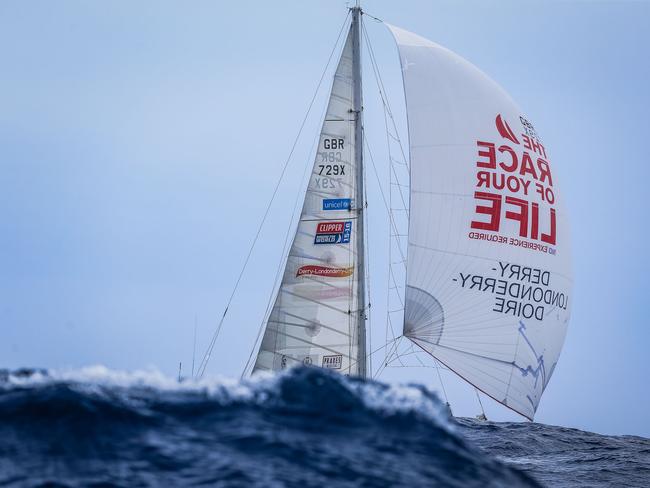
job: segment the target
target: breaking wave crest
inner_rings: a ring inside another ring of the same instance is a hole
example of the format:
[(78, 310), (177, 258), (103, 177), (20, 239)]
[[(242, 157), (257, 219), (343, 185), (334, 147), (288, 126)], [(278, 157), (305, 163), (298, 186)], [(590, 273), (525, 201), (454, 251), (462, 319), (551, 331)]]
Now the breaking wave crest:
[(43, 486), (54, 483), (58, 486), (182, 486), (200, 484), (219, 486), (414, 486), (437, 484), (445, 486), (537, 486), (531, 478), (483, 453), (465, 440), (434, 393), (419, 385), (396, 386), (346, 377), (317, 368), (295, 368), (275, 376), (264, 376), (238, 381), (223, 378), (178, 382), (155, 371), (117, 372), (100, 366), (70, 371), (5, 372), (0, 381), (0, 484), (12, 486)]

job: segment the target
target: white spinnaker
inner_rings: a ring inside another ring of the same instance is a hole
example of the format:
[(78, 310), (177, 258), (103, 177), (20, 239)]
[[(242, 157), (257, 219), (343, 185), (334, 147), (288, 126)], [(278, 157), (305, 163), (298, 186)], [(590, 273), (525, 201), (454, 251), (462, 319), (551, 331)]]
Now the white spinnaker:
[(397, 27), (389, 26), (399, 48), (407, 106), (411, 169), (410, 208), (404, 335), (486, 394), (531, 420), (559, 357), (570, 316), (571, 266), (569, 231), (564, 205), (547, 152), (534, 128), (505, 91), (472, 64), (439, 45)]
[(261, 370), (279, 370), (297, 363), (316, 365), (337, 370), (343, 373), (357, 375), (359, 370), (358, 353), (358, 340), (359, 314), (357, 310), (357, 292), (358, 288), (356, 263), (357, 213), (354, 200), (356, 184), (355, 178), (354, 149), (355, 115), (353, 111), (353, 60), (352, 51), (353, 33), (350, 29), (335, 75), (328, 106), (320, 137), (317, 155), (310, 178), (300, 219), (274, 306), (269, 316), (253, 372)]

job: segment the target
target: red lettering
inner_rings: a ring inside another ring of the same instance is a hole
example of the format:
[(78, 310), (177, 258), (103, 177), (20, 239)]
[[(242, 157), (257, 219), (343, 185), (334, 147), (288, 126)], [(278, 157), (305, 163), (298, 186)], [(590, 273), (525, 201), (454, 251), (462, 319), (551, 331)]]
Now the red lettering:
[(500, 173), (499, 174), (493, 173), (492, 176), (493, 176), (492, 181), (493, 179), (493, 188), (497, 190), (501, 190), (504, 189), (506, 184), (505, 175)]
[(490, 222), (471, 221), (471, 228), (493, 231), (498, 231), (499, 227), (501, 211), (501, 195), (484, 192), (475, 192), (475, 199), (487, 200), (487, 201), (491, 202), (490, 206), (476, 205), (476, 213), (488, 215), (490, 216)]
[(317, 229), (317, 233), (339, 233), (343, 232), (344, 222), (325, 222), (323, 223), (319, 223)]
[(531, 238), (534, 239), (538, 239), (539, 227), (539, 204), (535, 203), (532, 203), (532, 207)]
[[(487, 168), (476, 172), (476, 188), (484, 190), (474, 192), (476, 218), (483, 214), (488, 221), (472, 220), (470, 224), (472, 229), (494, 232), (499, 232), (503, 218), (517, 223), (519, 237), (542, 241), (547, 244), (556, 245), (557, 216), (554, 208), (549, 208), (549, 223), (546, 232), (541, 231), (540, 214), (546, 211), (540, 209), (540, 204), (512, 196), (502, 196), (500, 192), (504, 190), (512, 194), (529, 195), (530, 182), (535, 180), (534, 191), (541, 197), (541, 201), (552, 204), (554, 200), (552, 177), (549, 163), (546, 159), (544, 146), (533, 137), (521, 133), (522, 144), (525, 149), (520, 155), (510, 146), (481, 141), (477, 141), (477, 168)], [(475, 234), (487, 237), (492, 234)], [(498, 193), (486, 192), (487, 189)], [(497, 149), (500, 154), (497, 159)], [(509, 175), (504, 173), (518, 173)]]
[(528, 219), (528, 202), (525, 200), (509, 196), (506, 196), (505, 203), (515, 205), (519, 207), (519, 212), (514, 212), (509, 210), (505, 212), (505, 217), (509, 219), (517, 221), (520, 223), (519, 234), (522, 237), (527, 237)]
[(542, 233), (541, 238), (542, 241), (552, 245), (556, 245), (556, 213), (554, 208), (550, 208), (550, 234), (546, 234)]
[(509, 146), (503, 145), (498, 148), (501, 153), (507, 152), (511, 155), (512, 165), (508, 165), (503, 162), (499, 162), (499, 166), (506, 171), (511, 172), (515, 171), (518, 165), (518, 159), (516, 154)]
[(524, 152), (522, 157), (521, 166), (519, 173), (524, 176), (528, 173), (534, 178), (532, 179), (537, 179), (537, 174), (533, 165), (532, 160), (528, 152)]
[(477, 145), (479, 148), (483, 147), (488, 150), (479, 150), (477, 156), (487, 158), (487, 161), (476, 161), (477, 167), (493, 169), (497, 168), (496, 167), (496, 156), (495, 147), (494, 143), (485, 142), (477, 141)]
[(538, 158), (537, 163), (538, 169), (539, 167), (540, 175), (539, 180), (543, 182), (548, 178), (548, 185), (553, 187), (552, 179), (550, 171), (549, 163), (542, 158)]
[(483, 186), (484, 183), (487, 189), (488, 187), (489, 189), (489, 183), (490, 173), (486, 171), (479, 171), (478, 173), (477, 171), (477, 176), (478, 182), (476, 186), (479, 187)]
[(524, 147), (527, 149), (532, 150), (537, 153), (545, 157), (546, 157), (545, 149), (543, 145), (538, 141), (534, 138), (532, 139), (522, 133), (522, 138), (524, 142)]

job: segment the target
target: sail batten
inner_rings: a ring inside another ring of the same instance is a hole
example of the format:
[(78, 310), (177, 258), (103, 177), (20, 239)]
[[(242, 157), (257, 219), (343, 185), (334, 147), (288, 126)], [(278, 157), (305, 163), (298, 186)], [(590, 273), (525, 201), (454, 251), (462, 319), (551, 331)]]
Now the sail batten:
[(444, 47), (397, 27), (388, 26), (398, 46), (406, 100), (410, 163), (409, 228), (403, 335), (480, 391), (531, 420), (557, 362), (563, 344), (570, 315), (571, 265), (568, 219), (547, 150), (534, 126), (501, 87), (471, 64)]

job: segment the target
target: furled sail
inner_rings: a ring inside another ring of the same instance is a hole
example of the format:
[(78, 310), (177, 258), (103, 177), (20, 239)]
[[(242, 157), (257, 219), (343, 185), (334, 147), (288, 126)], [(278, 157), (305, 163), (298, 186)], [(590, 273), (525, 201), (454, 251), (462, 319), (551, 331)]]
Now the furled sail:
[(253, 371), (266, 370), (278, 370), (299, 363), (316, 365), (355, 375), (365, 372), (365, 348), (358, 346), (364, 335), (359, 331), (363, 325), (363, 314), (359, 310), (359, 262), (356, 251), (360, 232), (357, 175), (355, 163), (355, 121), (358, 115), (355, 111), (354, 77), (355, 63), (353, 55), (356, 27), (354, 22), (347, 37), (335, 75), (317, 152), (297, 229), (274, 305), (269, 317)]
[(406, 94), (411, 168), (409, 236), (403, 334), (481, 391), (531, 420), (560, 355), (570, 315), (571, 265), (568, 225), (563, 201), (548, 151), (532, 124), (505, 91), (473, 65), (447, 49), (405, 30), (389, 26), (398, 45)]

